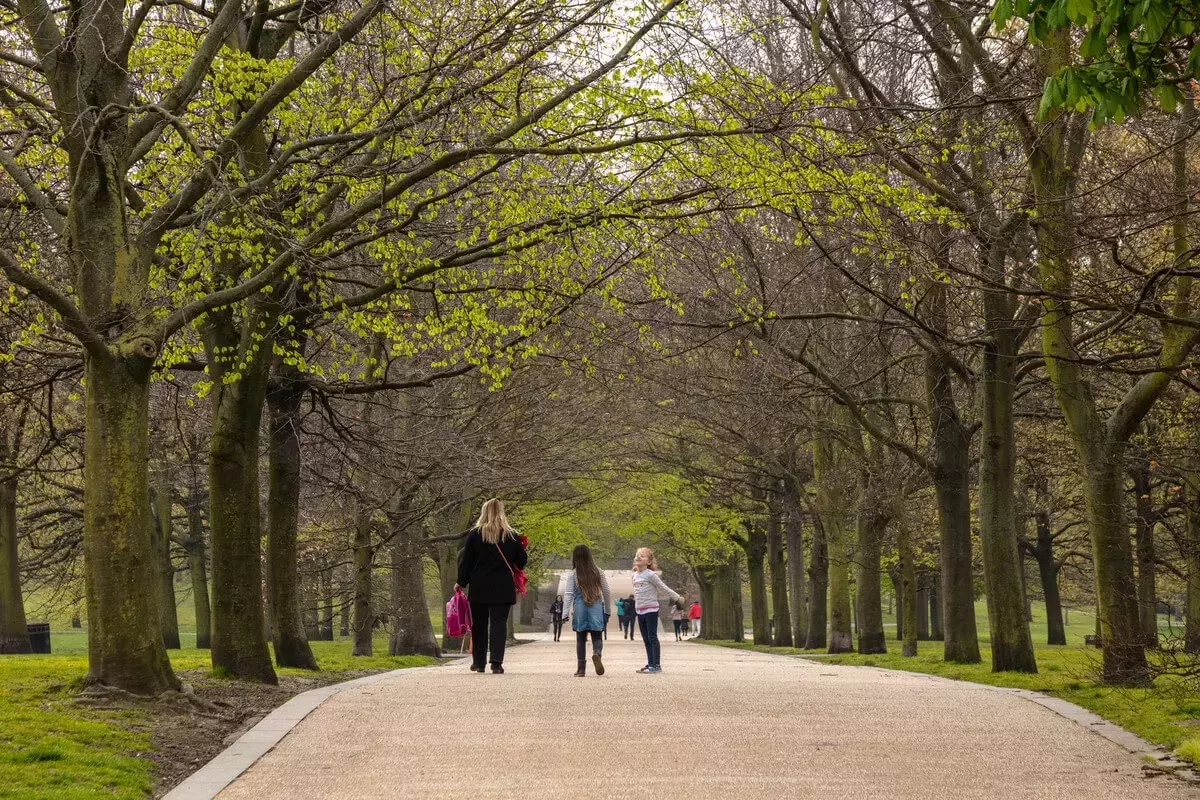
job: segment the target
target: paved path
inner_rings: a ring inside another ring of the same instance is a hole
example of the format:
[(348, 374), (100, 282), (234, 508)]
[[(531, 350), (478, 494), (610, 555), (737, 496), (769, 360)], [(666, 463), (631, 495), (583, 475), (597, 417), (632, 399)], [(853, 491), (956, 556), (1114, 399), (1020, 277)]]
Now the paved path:
[(1143, 778), (1138, 757), (1031, 702), (968, 684), (950, 684), (907, 674), (850, 668), (700, 645), (664, 642), (662, 675), (634, 674), (645, 658), (642, 647), (609, 635), (603, 677), (574, 678), (574, 642), (540, 642), (511, 649), (503, 676), (470, 674), (465, 661), (441, 668), (420, 669), (333, 696), (220, 796), (221, 800), (405, 798), (640, 798), (874, 798), (1164, 800), (1200, 797), (1200, 792), (1165, 777)]

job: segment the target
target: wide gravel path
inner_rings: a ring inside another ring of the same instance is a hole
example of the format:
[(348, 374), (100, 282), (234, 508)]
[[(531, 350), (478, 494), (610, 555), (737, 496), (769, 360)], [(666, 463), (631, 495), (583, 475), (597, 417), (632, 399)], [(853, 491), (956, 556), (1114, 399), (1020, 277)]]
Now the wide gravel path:
[(543, 641), (510, 649), (504, 676), (470, 673), (465, 661), (439, 668), (409, 670), (392, 679), (337, 694), (310, 715), (274, 749), (220, 795), (221, 800), (404, 798), (641, 798), (877, 798), (1159, 800), (1200, 797), (1198, 791), (1166, 777), (1144, 777), (1137, 756), (1029, 701), (967, 684), (955, 684), (899, 673), (844, 667), (688, 643), (663, 642), (663, 674), (634, 674), (645, 659), (641, 641), (631, 644), (610, 633), (605, 652), (606, 675), (574, 678), (574, 640), (559, 643)]

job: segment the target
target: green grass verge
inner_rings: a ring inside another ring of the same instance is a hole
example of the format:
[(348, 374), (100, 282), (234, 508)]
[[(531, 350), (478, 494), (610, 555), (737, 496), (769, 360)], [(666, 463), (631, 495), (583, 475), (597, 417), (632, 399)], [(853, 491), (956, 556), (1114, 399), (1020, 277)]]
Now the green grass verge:
[[(147, 711), (99, 711), (74, 701), (88, 667), (84, 651), (41, 656), (0, 656), (0, 798), (71, 800), (87, 798), (142, 798), (150, 795), (152, 784), (152, 762), (142, 756), (149, 751), (152, 722)], [(336, 678), (339, 673), (357, 673), (430, 665), (435, 660), (423, 657), (351, 657), (349, 640), (311, 643), (325, 678)], [(182, 650), (169, 653), (176, 672), (198, 671), (208, 674), (211, 670), (208, 651)], [(387, 637), (376, 637), (375, 649), (386, 654)], [(312, 676), (304, 670), (282, 669), (280, 675)], [(70, 644), (86, 646), (86, 637), (81, 634), (63, 634), (78, 638)]]
[[(850, 654), (820, 657), (821, 663), (857, 666), (869, 666), (928, 674), (989, 685), (1032, 690), (1070, 701), (1154, 743), (1174, 750), (1180, 756), (1200, 765), (1200, 734), (1196, 726), (1200, 713), (1200, 698), (1191, 693), (1190, 688), (1172, 678), (1160, 678), (1152, 689), (1121, 689), (1100, 685), (1097, 680), (1100, 663), (1099, 650), (1077, 646), (1040, 646), (1035, 648), (1040, 673), (1034, 675), (1010, 672), (993, 673), (990, 668), (990, 648), (982, 646), (982, 663), (973, 665), (952, 664), (942, 660), (942, 642), (919, 642), (917, 657), (905, 658), (900, 655), (900, 642), (888, 641), (888, 654), (868, 655)], [(759, 652), (789, 655), (822, 655), (824, 650), (805, 650), (731, 642), (710, 642), (715, 645)]]

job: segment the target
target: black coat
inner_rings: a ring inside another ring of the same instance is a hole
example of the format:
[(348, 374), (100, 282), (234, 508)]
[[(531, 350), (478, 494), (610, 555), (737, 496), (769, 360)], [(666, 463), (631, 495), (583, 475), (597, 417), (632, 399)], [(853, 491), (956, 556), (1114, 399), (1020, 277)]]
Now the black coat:
[(458, 584), (467, 589), (470, 602), (495, 605), (513, 605), (516, 601), (516, 593), (513, 576), (500, 553), (501, 547), (512, 569), (522, 569), (527, 565), (528, 555), (518, 538), (502, 536), (499, 546), (485, 543), (479, 530), (474, 527), (467, 535), (458, 563)]

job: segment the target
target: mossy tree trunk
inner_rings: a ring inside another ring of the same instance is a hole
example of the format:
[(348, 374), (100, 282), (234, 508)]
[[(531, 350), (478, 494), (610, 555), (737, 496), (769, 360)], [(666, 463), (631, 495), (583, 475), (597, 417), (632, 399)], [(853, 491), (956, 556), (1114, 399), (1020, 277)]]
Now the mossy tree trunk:
[(268, 464), (267, 541), (268, 589), (270, 598), (271, 634), (277, 666), (315, 670), (319, 668), (309, 643), (302, 612), (303, 593), (298, 573), (298, 527), (301, 486), (300, 411), (304, 390), (300, 384), (298, 370), (277, 361), (275, 379), (267, 393), (269, 412), (270, 447)]
[(827, 647), (828, 569), (828, 552), (824, 524), (818, 515), (812, 517), (812, 542), (810, 563), (808, 568), (809, 586), (809, 610), (806, 642), (804, 646), (808, 649), (821, 649)]
[(808, 610), (806, 602), (807, 586), (805, 570), (806, 559), (804, 553), (803, 516), (797, 489), (789, 482), (785, 482), (783, 501), (784, 513), (783, 522), (786, 544), (786, 562), (789, 585), (790, 618), (794, 646), (801, 648), (806, 646), (808, 635)]
[(849, 500), (844, 492), (846, 475), (838, 468), (841, 464), (840, 453), (844, 448), (836, 444), (831, 434), (821, 431), (815, 437), (812, 444), (815, 482), (817, 486), (818, 509), (825, 535), (828, 556), (829, 634), (827, 649), (830, 653), (853, 652), (851, 599), (850, 592), (850, 549), (849, 521), (846, 517)]
[(1159, 644), (1157, 612), (1157, 596), (1156, 575), (1157, 557), (1154, 537), (1157, 518), (1150, 493), (1150, 467), (1148, 459), (1141, 457), (1131, 471), (1135, 500), (1135, 546), (1137, 570), (1139, 617), (1146, 647), (1156, 648)]
[(744, 522), (745, 536), (736, 540), (745, 553), (751, 598), (752, 624), (752, 636), (755, 644), (771, 644), (765, 568), (765, 561), (767, 550), (767, 537), (762, 524), (757, 520), (748, 520)]
[(0, 426), (0, 654), (26, 654), (32, 652), (28, 634), (19, 569), (17, 495), (18, 486), (17, 457), (21, 435), (21, 423), (12, 434)]
[(188, 512), (189, 536), (186, 548), (194, 601), (196, 625), (196, 649), (209, 649), (211, 645), (211, 618), (207, 571), (207, 563), (203, 519), (203, 511), (198, 492), (193, 488), (190, 494)]
[(1013, 671), (1036, 673), (1037, 668), (1025, 606), (1023, 575), (1016, 525), (1014, 472), (1015, 468), (1014, 398), (1017, 337), (1013, 321), (1013, 298), (1009, 292), (989, 291), (984, 296), (989, 341), (984, 346), (982, 377), (982, 434), (979, 489), (980, 536), (991, 643), (992, 672)]
[(162, 638), (167, 649), (177, 649), (181, 648), (174, 582), (175, 571), (171, 556), (172, 532), (173, 487), (169, 467), (161, 463), (155, 474), (155, 484), (151, 493), (154, 520), (152, 538), (155, 560), (155, 588), (157, 592)]
[(148, 454), (149, 376), (152, 358), (148, 355), (126, 356), (89, 354), (85, 360), (85, 410), (84, 543), (88, 608), (89, 680), (139, 694), (152, 695), (178, 687), (162, 639), (157, 594), (147, 588), (156, 586), (148, 478)]
[(1185, 474), (1186, 511), (1184, 548), (1182, 548), (1185, 561), (1186, 593), (1184, 648), (1187, 653), (1200, 654), (1200, 472), (1190, 468)]
[(375, 549), (373, 539), (374, 522), (369, 512), (364, 511), (359, 513), (355, 524), (353, 550), (354, 566), (354, 590), (352, 632), (352, 656), (373, 656), (373, 633), (375, 618), (373, 611), (373, 569)]
[(264, 303), (255, 302), (246, 311), (250, 318), (238, 324), (229, 308), (214, 311), (205, 319), (206, 349), (213, 382), (213, 427), (210, 448), (209, 485), (212, 552), (213, 615), (212, 660), (214, 668), (230, 676), (273, 684), (277, 682), (266, 641), (261, 560), (261, 532), (259, 478), (260, 425), (265, 401), (272, 336), (263, 333), (272, 324)]
[(1043, 507), (1034, 513), (1035, 534), (1036, 538), (1035, 543), (1030, 549), (1038, 568), (1047, 615), (1047, 643), (1051, 645), (1066, 645), (1066, 637), (1058, 579), (1061, 566), (1055, 556), (1049, 511)]
[(884, 533), (889, 521), (889, 516), (872, 507), (860, 511), (858, 527), (858, 545), (855, 562), (856, 570), (855, 578), (858, 613), (857, 621), (858, 647), (860, 653), (887, 653), (887, 647), (883, 623), (881, 584), (882, 579), (881, 564)]
[(897, 614), (897, 625), (902, 628), (902, 657), (913, 657), (917, 655), (918, 629), (916, 623), (918, 616), (918, 602), (917, 581), (911, 531), (902, 519), (897, 532), (897, 543), (899, 554), (899, 570)]
[(734, 556), (723, 563), (697, 568), (696, 573), (701, 590), (703, 616), (701, 625), (702, 639), (742, 641), (744, 637), (744, 624), (741, 589), (742, 583), (740, 561)]
[(791, 614), (788, 592), (788, 573), (787, 556), (785, 552), (782, 531), (784, 511), (777, 491), (772, 493), (766, 530), (773, 617), (773, 645), (791, 647), (794, 641)]
[(391, 555), (392, 632), (389, 642), (389, 656), (417, 655), (440, 656), (440, 651), (430, 619), (424, 584), (424, 546), (421, 525), (400, 523), (390, 543)]

